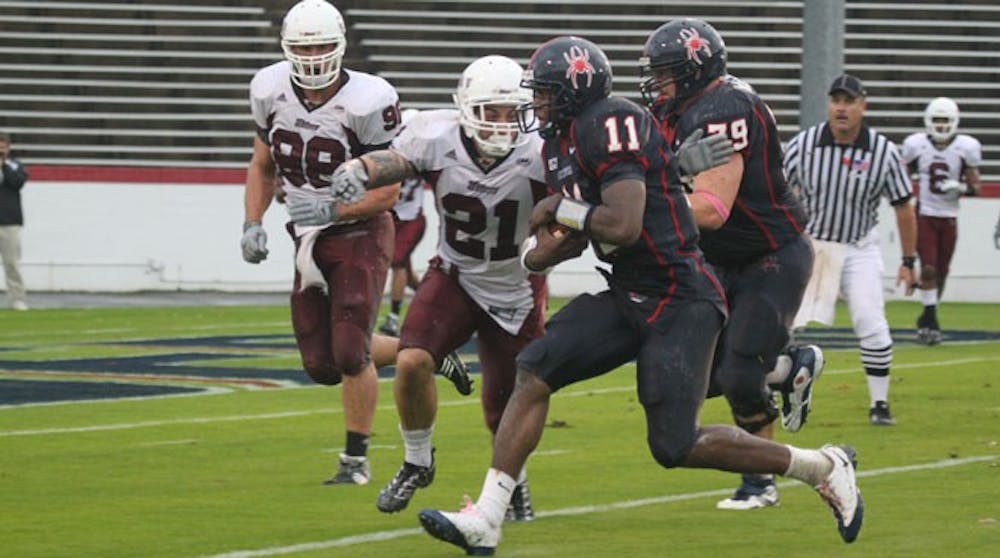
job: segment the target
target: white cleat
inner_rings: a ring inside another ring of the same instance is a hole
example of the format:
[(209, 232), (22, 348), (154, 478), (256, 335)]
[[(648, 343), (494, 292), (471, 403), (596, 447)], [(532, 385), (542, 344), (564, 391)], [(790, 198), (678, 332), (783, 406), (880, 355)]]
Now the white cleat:
[(774, 481), (772, 478), (761, 479), (750, 475), (744, 475), (740, 486), (731, 497), (718, 501), (716, 505), (717, 509), (726, 510), (747, 510), (763, 508), (779, 505), (779, 494)]
[(860, 490), (857, 484), (855, 472), (856, 468), (856, 453), (854, 449), (848, 446), (825, 445), (819, 451), (833, 462), (833, 469), (824, 481), (815, 488), (822, 498), (830, 507), (836, 519), (838, 530), (843, 540), (848, 543), (854, 542), (859, 534), (863, 523), (864, 505)]
[(798, 348), (793, 356), (792, 368), (780, 389), (783, 401), (781, 411), (783, 428), (790, 432), (798, 432), (806, 422), (811, 407), (813, 385), (822, 373), (825, 364), (822, 350), (817, 345), (806, 345)]
[(425, 530), (432, 536), (438, 539), (458, 546), (465, 550), (467, 555), (476, 556), (492, 556), (501, 538), (501, 530), (499, 526), (493, 526), (486, 520), (472, 501), (466, 497), (466, 504), (460, 512), (445, 512), (437, 510), (427, 509), (421, 510), (418, 515), (420, 521)]

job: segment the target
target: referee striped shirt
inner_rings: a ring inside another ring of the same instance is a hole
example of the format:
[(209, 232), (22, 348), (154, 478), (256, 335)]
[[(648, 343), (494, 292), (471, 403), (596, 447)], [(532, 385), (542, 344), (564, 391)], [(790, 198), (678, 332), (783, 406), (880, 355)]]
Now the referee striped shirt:
[(893, 206), (905, 203), (912, 197), (910, 182), (902, 159), (895, 145), (886, 136), (863, 124), (858, 137), (853, 144), (837, 144), (826, 122), (798, 133), (788, 144), (784, 158), (784, 168), (789, 184), (798, 190), (809, 216), (806, 231), (816, 239), (841, 243), (853, 243), (864, 237), (878, 222), (878, 209), (881, 197), (885, 195)]

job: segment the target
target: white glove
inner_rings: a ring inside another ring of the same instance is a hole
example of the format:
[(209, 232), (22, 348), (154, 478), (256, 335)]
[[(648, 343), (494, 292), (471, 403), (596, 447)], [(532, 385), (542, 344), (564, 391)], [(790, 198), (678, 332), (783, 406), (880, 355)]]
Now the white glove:
[(301, 196), (289, 196), (286, 200), (286, 206), (291, 219), (298, 225), (304, 226), (327, 225), (335, 222), (337, 215), (336, 204), (326, 197), (322, 198)]
[(962, 194), (965, 193), (965, 185), (958, 181), (953, 179), (949, 179), (943, 181), (938, 184), (938, 187), (942, 193), (941, 195), (947, 200), (952, 201), (959, 199)]
[(243, 235), (241, 240), (242, 256), (246, 262), (256, 264), (266, 259), (268, 252), (266, 247), (267, 239), (267, 235), (260, 222), (246, 222), (243, 226)]
[(696, 175), (704, 171), (726, 163), (734, 152), (732, 142), (727, 135), (721, 133), (712, 135), (703, 139), (704, 131), (700, 128), (690, 134), (679, 147), (677, 151), (678, 162), (684, 174), (691, 175)]
[(334, 172), (332, 177), (331, 192), (335, 200), (349, 205), (357, 203), (363, 198), (366, 191), (366, 185), (369, 178), (363, 162), (358, 159), (352, 159), (340, 165)]

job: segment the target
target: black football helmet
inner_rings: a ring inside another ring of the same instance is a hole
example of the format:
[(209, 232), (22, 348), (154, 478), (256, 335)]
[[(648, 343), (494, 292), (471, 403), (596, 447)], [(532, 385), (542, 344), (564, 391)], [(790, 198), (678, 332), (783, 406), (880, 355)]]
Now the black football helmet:
[[(536, 91), (546, 91), (551, 93), (551, 98), (545, 105), (536, 105), (534, 101), (518, 108), (518, 119), (522, 132), (538, 131), (543, 138), (555, 137), (562, 131), (568, 130), (570, 122), (589, 105), (609, 96), (612, 88), (612, 70), (606, 55), (597, 45), (583, 38), (572, 36), (562, 36), (550, 40), (539, 47), (532, 56), (525, 71), (521, 86)], [(540, 108), (547, 110), (544, 124), (537, 119), (535, 111)]]
[(726, 74), (727, 51), (723, 39), (713, 27), (702, 19), (684, 18), (670, 21), (656, 29), (648, 38), (639, 62), (641, 80), (640, 89), (645, 101), (651, 106), (660, 98), (662, 87), (671, 83), (676, 85), (675, 102), (697, 93), (713, 80)]

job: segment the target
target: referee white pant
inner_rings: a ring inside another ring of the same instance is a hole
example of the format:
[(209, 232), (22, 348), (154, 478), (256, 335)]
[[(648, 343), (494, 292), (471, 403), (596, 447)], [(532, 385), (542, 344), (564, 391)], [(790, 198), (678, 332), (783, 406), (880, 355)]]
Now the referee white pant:
[(0, 259), (2, 259), (5, 277), (8, 301), (12, 306), (26, 303), (26, 294), (23, 280), (20, 269), (21, 249), (20, 239), (22, 226), (18, 225), (0, 225)]
[(847, 301), (854, 332), (859, 341), (861, 362), (866, 372), (871, 403), (888, 400), (888, 379), (892, 358), (892, 340), (885, 314), (882, 280), (883, 264), (877, 228), (873, 228), (860, 240), (852, 244), (814, 243), (816, 254), (813, 272), (803, 305), (796, 317), (796, 327), (800, 327), (813, 320), (832, 325), (837, 294)]

